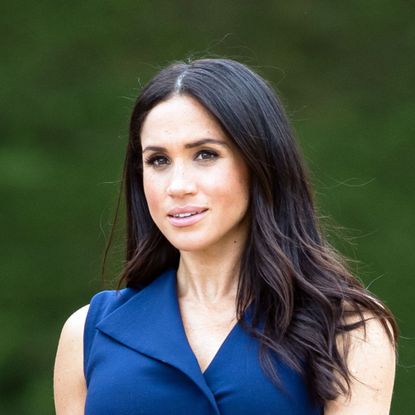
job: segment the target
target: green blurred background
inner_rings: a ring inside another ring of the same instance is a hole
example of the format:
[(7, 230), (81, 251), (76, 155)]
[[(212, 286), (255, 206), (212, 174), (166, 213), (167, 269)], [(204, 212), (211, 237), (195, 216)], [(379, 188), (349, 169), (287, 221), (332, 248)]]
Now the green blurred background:
[[(71, 312), (89, 302), (90, 297), (103, 287), (100, 267), (105, 241), (108, 236), (118, 190), (130, 111), (139, 89), (160, 67), (176, 59), (217, 55), (236, 58), (254, 67), (280, 91), (311, 169), (320, 211), (342, 227), (341, 238), (332, 237), (340, 250), (361, 263), (354, 270), (395, 312), (402, 332), (399, 363), (392, 414), (413, 414), (413, 390), (415, 386), (415, 334), (413, 298), (415, 285), (412, 273), (415, 268), (414, 241), (414, 149), (415, 116), (414, 87), (415, 40), (414, 7), (408, 1), (238, 1), (234, 0), (194, 1), (177, 0), (163, 1), (14, 1), (0, 5), (1, 55), (0, 141), (1, 225), (1, 271), (0, 414), (38, 415), (53, 414), (52, 369), (61, 325)], [(123, 226), (118, 229), (107, 275), (111, 285), (121, 262)]]

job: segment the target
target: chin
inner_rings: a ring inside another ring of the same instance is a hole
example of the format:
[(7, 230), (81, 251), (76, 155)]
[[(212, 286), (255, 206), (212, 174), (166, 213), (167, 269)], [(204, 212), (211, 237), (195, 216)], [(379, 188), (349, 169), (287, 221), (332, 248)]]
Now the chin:
[(173, 237), (167, 238), (174, 247), (180, 251), (194, 252), (198, 251), (202, 251), (208, 249), (212, 246), (212, 242), (205, 239), (207, 238), (193, 237), (193, 238), (188, 235), (184, 235), (181, 237)]
[(202, 242), (184, 241), (179, 241), (181, 242), (169, 240), (171, 241), (169, 241), (178, 251), (193, 252), (202, 251), (208, 249), (210, 245), (208, 245)]

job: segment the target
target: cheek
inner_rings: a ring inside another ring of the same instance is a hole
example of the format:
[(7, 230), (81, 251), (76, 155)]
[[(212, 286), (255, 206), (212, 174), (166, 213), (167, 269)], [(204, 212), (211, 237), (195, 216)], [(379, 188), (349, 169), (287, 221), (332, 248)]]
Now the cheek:
[(227, 176), (227, 186), (235, 196), (235, 198), (239, 199), (242, 203), (246, 203), (249, 198), (249, 190), (250, 186), (249, 173), (247, 168), (243, 162), (239, 161), (233, 169), (229, 173)]
[(148, 207), (152, 216), (157, 211), (157, 207), (160, 206), (160, 203), (163, 197), (163, 193), (161, 184), (153, 178), (151, 174), (145, 174), (144, 172), (143, 179), (143, 184), (144, 192)]
[(216, 174), (209, 177), (209, 180), (205, 181), (205, 189), (211, 195), (215, 196), (214, 199), (220, 203), (229, 206), (239, 206), (240, 209), (245, 210), (249, 200), (249, 179), (245, 169), (241, 170), (242, 169), (229, 168), (229, 169), (220, 171)]

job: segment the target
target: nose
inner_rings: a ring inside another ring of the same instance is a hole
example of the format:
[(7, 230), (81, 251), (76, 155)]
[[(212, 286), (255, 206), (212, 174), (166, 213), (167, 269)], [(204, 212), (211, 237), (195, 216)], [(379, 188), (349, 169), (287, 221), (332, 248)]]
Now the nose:
[(196, 184), (194, 175), (190, 170), (185, 168), (184, 164), (175, 163), (174, 167), (171, 170), (171, 174), (167, 188), (167, 194), (172, 197), (181, 197), (192, 194), (196, 193)]

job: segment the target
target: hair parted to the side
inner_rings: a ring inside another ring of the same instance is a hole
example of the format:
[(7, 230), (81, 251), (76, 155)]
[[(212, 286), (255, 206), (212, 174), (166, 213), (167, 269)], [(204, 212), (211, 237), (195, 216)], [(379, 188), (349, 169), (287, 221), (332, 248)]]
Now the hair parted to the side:
[[(143, 88), (136, 102), (131, 116), (129, 140), (125, 162), (123, 179), (126, 201), (127, 233), (126, 260), (119, 284), (140, 288), (150, 283), (164, 270), (178, 267), (179, 253), (167, 240), (152, 221), (143, 190), (142, 157), (140, 130), (147, 114), (159, 103), (177, 94), (189, 95), (199, 101), (217, 120), (239, 150), (251, 173), (250, 203), (249, 207), (250, 231), (241, 260), (237, 300), (237, 314), (240, 319), (251, 299), (253, 308), (252, 326), (241, 320), (241, 324), (260, 340), (260, 357), (263, 368), (273, 381), (279, 385), (274, 359), (275, 354), (305, 378), (312, 399), (321, 404), (349, 391), (351, 376), (347, 366), (344, 352), (338, 349), (336, 338), (365, 324), (364, 312), (379, 319), (394, 344), (397, 337), (397, 327), (391, 312), (366, 289), (348, 270), (341, 256), (334, 251), (323, 237), (319, 228), (307, 175), (284, 110), (275, 92), (260, 76), (241, 63), (227, 59), (202, 59), (187, 63), (175, 63), (162, 70)], [(347, 324), (344, 318), (348, 315), (358, 316), (354, 324)]]

